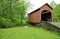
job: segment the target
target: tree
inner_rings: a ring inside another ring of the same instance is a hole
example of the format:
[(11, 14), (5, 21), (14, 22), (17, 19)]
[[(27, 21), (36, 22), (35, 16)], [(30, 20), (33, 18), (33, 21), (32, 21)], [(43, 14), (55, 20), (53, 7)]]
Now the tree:
[(14, 18), (19, 18), (19, 19), (22, 25), (22, 21), (23, 22), (27, 9), (30, 4), (30, 3), (23, 0), (18, 1), (20, 0), (16, 1), (15, 2), (13, 5), (13, 7), (14, 5), (13, 10), (15, 14), (13, 14), (13, 18), (16, 17)]
[(58, 4), (55, 8), (53, 12), (54, 12), (53, 16), (54, 14), (54, 18), (57, 22), (60, 21), (60, 4)]
[(29, 2), (26, 2), (26, 0), (0, 0), (0, 15), (1, 19), (3, 17), (6, 19), (7, 18), (13, 21), (12, 22), (12, 23), (16, 23), (16, 25), (21, 25), (23, 21), (21, 20), (23, 20), (26, 13), (27, 9), (30, 4)]
[(57, 5), (53, 0), (50, 4), (53, 9), (57, 6)]

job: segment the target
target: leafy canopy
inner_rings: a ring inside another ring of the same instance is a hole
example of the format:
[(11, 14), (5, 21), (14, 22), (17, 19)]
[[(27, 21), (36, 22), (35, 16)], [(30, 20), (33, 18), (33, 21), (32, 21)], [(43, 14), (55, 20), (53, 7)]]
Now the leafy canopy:
[(58, 4), (54, 10), (53, 13), (54, 11), (54, 18), (57, 22), (58, 21), (60, 20), (60, 4)]

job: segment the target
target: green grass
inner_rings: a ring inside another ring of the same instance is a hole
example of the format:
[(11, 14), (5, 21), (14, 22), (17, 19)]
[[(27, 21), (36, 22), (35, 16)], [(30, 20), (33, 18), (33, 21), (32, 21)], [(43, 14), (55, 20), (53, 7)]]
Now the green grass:
[(60, 39), (60, 35), (56, 35), (58, 34), (55, 32), (50, 31), (40, 28), (33, 28), (29, 27), (31, 28), (14, 28), (4, 29), (0, 29), (0, 39)]

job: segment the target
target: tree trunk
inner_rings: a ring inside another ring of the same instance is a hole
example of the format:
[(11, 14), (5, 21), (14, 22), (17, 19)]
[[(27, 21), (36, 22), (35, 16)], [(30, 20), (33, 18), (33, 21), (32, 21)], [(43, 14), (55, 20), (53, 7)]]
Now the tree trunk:
[(2, 0), (2, 4), (1, 4), (3, 8), (2, 11), (2, 15), (4, 18), (4, 7), (3, 3), (4, 5), (3, 1), (4, 0)]
[(12, 18), (12, 0), (10, 0), (10, 16), (8, 17)]

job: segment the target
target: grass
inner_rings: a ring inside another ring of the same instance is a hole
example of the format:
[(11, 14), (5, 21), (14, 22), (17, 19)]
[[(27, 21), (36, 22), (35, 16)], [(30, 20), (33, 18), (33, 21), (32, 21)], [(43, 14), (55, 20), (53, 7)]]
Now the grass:
[(18, 28), (14, 28), (4, 29), (0, 29), (0, 39), (60, 39), (60, 35), (59, 35), (55, 32), (46, 30), (41, 28), (31, 28), (33, 27), (25, 28), (22, 27)]

